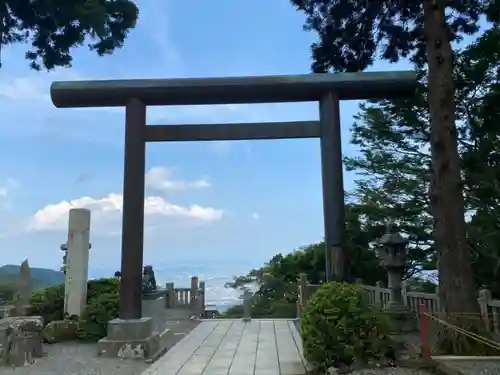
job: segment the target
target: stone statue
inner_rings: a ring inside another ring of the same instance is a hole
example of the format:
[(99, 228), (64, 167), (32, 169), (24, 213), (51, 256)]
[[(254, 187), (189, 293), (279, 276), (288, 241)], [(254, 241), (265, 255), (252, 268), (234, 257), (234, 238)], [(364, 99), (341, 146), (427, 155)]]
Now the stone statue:
[(143, 294), (146, 294), (154, 292), (158, 289), (157, 288), (155, 276), (152, 266), (148, 265), (149, 266), (144, 266), (143, 271), (143, 277), (142, 290)]

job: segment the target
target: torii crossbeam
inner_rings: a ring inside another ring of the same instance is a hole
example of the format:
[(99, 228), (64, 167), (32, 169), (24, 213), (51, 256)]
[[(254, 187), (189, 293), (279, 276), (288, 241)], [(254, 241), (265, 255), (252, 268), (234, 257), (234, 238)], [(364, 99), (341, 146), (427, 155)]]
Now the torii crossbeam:
[[(146, 142), (236, 140), (299, 138), (320, 138), (326, 260), (326, 276), (329, 281), (335, 273), (338, 278), (349, 281), (348, 255), (345, 248), (344, 195), (342, 168), (341, 133), (339, 107), (339, 100), (364, 99), (388, 99), (414, 95), (417, 83), (416, 73), (410, 71), (372, 72), (281, 76), (172, 79), (119, 80), (97, 81), (54, 82), (51, 87), (51, 97), (55, 106), (61, 108), (90, 107), (126, 107), (125, 134), (125, 162), (124, 172), (120, 314), (121, 319), (141, 319), (141, 299), (144, 223), (145, 167)], [(300, 102), (319, 101), (319, 121), (264, 123), (177, 125), (146, 125), (146, 106), (153, 106)]]

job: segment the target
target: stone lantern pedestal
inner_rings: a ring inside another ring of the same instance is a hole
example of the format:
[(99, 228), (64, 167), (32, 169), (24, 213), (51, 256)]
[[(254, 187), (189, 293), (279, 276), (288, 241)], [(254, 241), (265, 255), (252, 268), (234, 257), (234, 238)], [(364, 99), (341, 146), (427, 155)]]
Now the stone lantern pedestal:
[(390, 299), (384, 310), (391, 320), (395, 333), (406, 333), (415, 332), (416, 328), (416, 322), (413, 314), (402, 299), (402, 281), (405, 272), (408, 266), (407, 261), (407, 241), (389, 225), (385, 234), (379, 241), (381, 248), (378, 254), (381, 262), (381, 266), (387, 271), (388, 279), (388, 286), (390, 290)]

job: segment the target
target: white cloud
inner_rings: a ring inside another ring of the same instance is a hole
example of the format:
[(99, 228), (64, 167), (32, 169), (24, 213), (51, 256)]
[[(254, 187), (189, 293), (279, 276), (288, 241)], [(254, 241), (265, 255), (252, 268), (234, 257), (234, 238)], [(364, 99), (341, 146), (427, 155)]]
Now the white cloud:
[[(73, 208), (86, 208), (91, 210), (92, 224), (93, 229), (97, 227), (107, 233), (116, 233), (117, 226), (121, 218), (120, 214), (122, 209), (123, 199), (121, 194), (112, 193), (104, 197), (99, 198), (83, 197), (68, 201), (62, 201), (58, 203), (47, 205), (36, 212), (29, 220), (26, 229), (38, 231), (45, 230), (63, 230), (67, 229), (68, 217), (69, 210)], [(145, 200), (145, 205), (144, 209), (146, 225), (148, 225), (148, 220), (171, 217), (189, 219), (204, 222), (213, 222), (221, 219), (223, 214), (222, 210), (211, 207), (203, 207), (198, 205), (184, 206), (176, 205), (166, 201), (163, 197), (149, 196)], [(156, 228), (160, 225), (155, 224)]]
[(193, 189), (207, 188), (211, 186), (210, 182), (204, 178), (192, 181), (175, 180), (171, 178), (173, 173), (172, 169), (167, 168), (163, 167), (152, 167), (146, 174), (145, 178), (146, 188), (157, 191), (163, 192)]
[(260, 215), (258, 213), (254, 212), (255, 213), (252, 213), (251, 217), (255, 220), (256, 220), (260, 219)]

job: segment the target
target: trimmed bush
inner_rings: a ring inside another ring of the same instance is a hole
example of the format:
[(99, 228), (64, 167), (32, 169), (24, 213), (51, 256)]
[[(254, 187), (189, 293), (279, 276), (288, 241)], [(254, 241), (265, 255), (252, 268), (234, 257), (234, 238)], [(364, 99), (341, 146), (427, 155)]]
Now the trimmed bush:
[(323, 372), (332, 367), (349, 366), (355, 362), (363, 363), (372, 360), (381, 360), (389, 353), (391, 341), (389, 335), (391, 331), (389, 322), (380, 309), (368, 303), (366, 293), (360, 286), (343, 283), (333, 282), (322, 285), (310, 299), (301, 316), (301, 332), (305, 356), (308, 362), (318, 371)]
[(91, 301), (103, 294), (114, 293), (119, 293), (120, 287), (120, 280), (116, 278), (100, 278), (102, 279), (92, 280), (88, 281), (87, 294), (87, 300)]
[[(78, 338), (84, 340), (98, 340), (106, 335), (107, 323), (108, 321), (117, 317), (119, 300), (120, 281), (115, 278), (104, 278), (96, 280), (89, 280), (87, 287), (87, 305), (82, 314), (78, 322)], [(64, 316), (64, 284), (43, 289), (32, 294), (30, 301), (32, 308), (32, 314), (42, 316), (45, 324), (54, 321), (76, 318)]]
[(44, 319), (44, 324), (48, 324), (49, 322), (63, 320), (64, 316), (64, 284), (60, 284), (42, 289), (33, 293), (30, 299), (31, 311), (32, 315), (42, 316)]
[(96, 341), (106, 336), (107, 330), (107, 325), (109, 321), (118, 317), (119, 305), (119, 293), (115, 292), (111, 292), (97, 296), (87, 304), (78, 323), (78, 328), (77, 335), (78, 339), (86, 341)]

